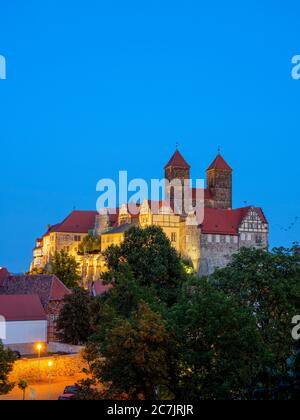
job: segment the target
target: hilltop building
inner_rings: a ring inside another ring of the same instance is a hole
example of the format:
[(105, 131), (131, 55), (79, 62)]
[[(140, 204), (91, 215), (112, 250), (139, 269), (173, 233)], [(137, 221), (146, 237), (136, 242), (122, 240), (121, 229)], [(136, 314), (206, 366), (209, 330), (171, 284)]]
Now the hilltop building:
[[(192, 213), (186, 213), (176, 214), (176, 194), (174, 188), (166, 187), (166, 196), (170, 200), (157, 202), (145, 200), (139, 207), (139, 214), (132, 214), (128, 205), (124, 204), (112, 214), (104, 211), (100, 214), (95, 211), (73, 211), (63, 222), (49, 227), (45, 235), (37, 240), (33, 253), (32, 270), (42, 268), (51, 262), (52, 257), (56, 251), (65, 250), (76, 258), (79, 263), (82, 277), (87, 284), (98, 280), (105, 269), (103, 253), (110, 245), (118, 245), (123, 241), (125, 233), (132, 225), (137, 225), (143, 228), (152, 225), (160, 226), (169, 238), (172, 244), (181, 256), (191, 262), (196, 272), (206, 276), (219, 267), (225, 267), (229, 262), (233, 254), (243, 247), (254, 247), (268, 249), (268, 223), (262, 209), (258, 207), (250, 206), (233, 209), (232, 204), (233, 191), (232, 186), (232, 169), (219, 153), (206, 172), (206, 187), (203, 192), (204, 200), (204, 219), (202, 224), (187, 223), (196, 216)], [(165, 178), (169, 181), (176, 179), (183, 185), (186, 180), (190, 179), (190, 166), (177, 149), (165, 167)], [(87, 234), (91, 234), (100, 238), (100, 247), (98, 252), (80, 254), (78, 246)], [(197, 192), (194, 187), (191, 194), (194, 206)]]

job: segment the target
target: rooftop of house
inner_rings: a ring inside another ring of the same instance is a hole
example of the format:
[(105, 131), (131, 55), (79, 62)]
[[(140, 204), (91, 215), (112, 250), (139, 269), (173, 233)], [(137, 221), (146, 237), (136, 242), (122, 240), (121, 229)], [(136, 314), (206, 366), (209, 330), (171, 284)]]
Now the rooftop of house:
[(0, 287), (0, 295), (38, 295), (45, 311), (51, 301), (62, 301), (66, 295), (72, 293), (55, 275), (33, 275), (29, 276), (25, 275), (20, 275), (18, 276), (8, 276), (2, 283)]
[(0, 267), (0, 288), (1, 286), (1, 285), (5, 279), (9, 276), (9, 273), (7, 269), (5, 268)]
[(74, 211), (64, 219), (63, 222), (50, 226), (47, 233), (55, 232), (70, 233), (86, 233), (90, 230), (94, 229), (95, 225), (95, 219), (98, 212), (96, 211)]
[(6, 321), (34, 321), (47, 320), (46, 316), (45, 311), (41, 303), (40, 299), (38, 295), (0, 295), (0, 314), (4, 317)]

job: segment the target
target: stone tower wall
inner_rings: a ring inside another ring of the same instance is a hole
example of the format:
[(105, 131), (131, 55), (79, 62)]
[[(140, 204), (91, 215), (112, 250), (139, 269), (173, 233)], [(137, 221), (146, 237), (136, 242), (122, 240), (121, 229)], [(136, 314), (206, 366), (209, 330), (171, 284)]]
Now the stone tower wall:
[(213, 207), (227, 209), (232, 208), (232, 172), (225, 170), (214, 169), (207, 172), (207, 184), (211, 191), (213, 195)]

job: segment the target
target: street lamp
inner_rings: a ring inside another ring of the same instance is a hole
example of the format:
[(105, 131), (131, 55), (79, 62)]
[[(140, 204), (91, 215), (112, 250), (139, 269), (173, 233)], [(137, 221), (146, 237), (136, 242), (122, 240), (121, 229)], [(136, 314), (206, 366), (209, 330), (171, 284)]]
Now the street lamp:
[(51, 380), (52, 378), (51, 373), (51, 369), (53, 366), (53, 361), (51, 360), (49, 361), (48, 362), (48, 400), (51, 400)]
[(41, 381), (41, 377), (40, 362), (41, 352), (43, 348), (43, 344), (41, 343), (37, 343), (36, 346), (36, 348), (38, 352), (38, 362), (39, 382)]

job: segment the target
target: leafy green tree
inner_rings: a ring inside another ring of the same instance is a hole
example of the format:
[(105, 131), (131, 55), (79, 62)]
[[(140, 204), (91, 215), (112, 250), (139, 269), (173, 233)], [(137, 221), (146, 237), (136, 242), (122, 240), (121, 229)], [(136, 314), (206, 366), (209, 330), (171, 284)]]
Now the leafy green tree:
[(50, 266), (50, 273), (56, 275), (65, 285), (67, 287), (71, 289), (78, 287), (79, 283), (81, 279), (78, 273), (79, 264), (76, 261), (76, 259), (63, 250), (55, 253)]
[[(148, 287), (144, 287), (140, 285), (139, 281), (135, 278), (131, 268), (127, 263), (123, 263), (118, 266), (118, 271), (114, 272), (114, 286), (107, 295), (104, 296), (104, 301), (106, 305), (114, 309), (115, 313), (120, 317), (127, 318), (131, 316), (132, 312), (137, 310), (140, 302), (142, 300), (150, 304), (152, 308), (156, 308), (162, 305), (157, 295), (156, 289), (152, 284)], [(93, 313), (97, 313), (96, 309)]]
[(113, 246), (108, 249), (105, 254), (106, 262), (109, 272), (106, 276), (106, 281), (112, 281), (124, 262), (126, 262), (132, 271), (134, 277), (142, 287), (155, 287), (157, 294), (162, 300), (171, 304), (176, 300), (176, 295), (186, 277), (180, 258), (161, 228), (155, 226), (151, 226), (144, 229), (134, 227), (125, 233), (125, 238), (123, 243), (119, 246)]
[(58, 336), (60, 340), (68, 344), (79, 345), (86, 343), (92, 332), (91, 325), (91, 308), (92, 298), (87, 291), (76, 287), (70, 295), (66, 295), (64, 299), (64, 305), (60, 313), (57, 323)]
[(14, 353), (8, 349), (6, 350), (3, 345), (1, 339), (0, 342), (0, 395), (2, 395), (6, 394), (11, 391), (11, 390), (14, 386), (14, 384), (10, 383), (8, 378), (11, 371), (12, 371), (15, 360), (16, 359)]
[(77, 400), (91, 401), (96, 400), (101, 400), (105, 399), (105, 395), (95, 387), (96, 383), (97, 382), (93, 379), (88, 378), (88, 379), (83, 380), (79, 381), (76, 385), (78, 389), (78, 393), (75, 395), (74, 399)]
[(105, 340), (98, 342), (98, 358), (95, 358), (91, 365), (92, 371), (98, 380), (107, 386), (107, 393), (115, 396), (119, 394), (126, 393), (129, 398), (137, 399), (140, 398), (152, 399), (156, 398), (156, 387), (168, 383), (168, 359), (169, 335), (164, 321), (159, 314), (152, 311), (147, 303), (141, 301), (138, 309), (129, 319), (115, 319), (114, 325), (106, 336)]
[(229, 296), (234, 296), (245, 307), (249, 308), (256, 323), (257, 328), (262, 338), (266, 355), (263, 372), (257, 379), (265, 387), (270, 388), (287, 376), (289, 368), (287, 361), (295, 352), (295, 343), (292, 339), (291, 332), (291, 319), (300, 312), (300, 258), (299, 247), (295, 244), (292, 249), (277, 248), (272, 252), (254, 249), (243, 249), (234, 256), (233, 260), (229, 266), (216, 272), (212, 277), (212, 281)]
[(203, 279), (196, 278), (184, 286), (177, 304), (171, 309), (169, 317), (169, 326), (177, 343), (177, 351), (174, 355), (175, 359), (172, 371), (174, 376), (170, 385), (175, 396), (182, 399), (235, 399), (245, 397), (248, 385), (253, 380), (263, 355), (260, 339), (255, 322), (249, 310), (241, 306), (237, 301)]
[(98, 253), (101, 251), (101, 239), (98, 237), (92, 235), (89, 235), (85, 236), (81, 243), (80, 243), (78, 248), (78, 252), (80, 255)]

